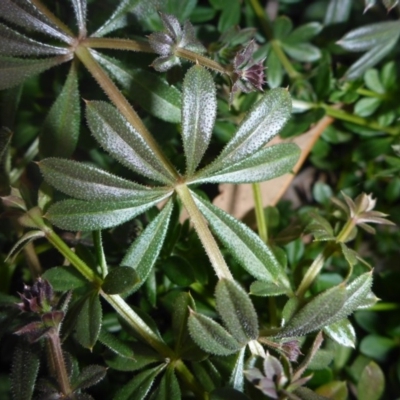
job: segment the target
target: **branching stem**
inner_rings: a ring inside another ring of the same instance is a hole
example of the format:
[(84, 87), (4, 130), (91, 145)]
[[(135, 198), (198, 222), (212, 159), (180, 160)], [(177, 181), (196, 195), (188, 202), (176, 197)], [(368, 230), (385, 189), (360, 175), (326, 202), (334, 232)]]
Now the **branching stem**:
[(110, 38), (94, 37), (88, 37), (80, 43), (83, 46), (90, 48), (103, 48), (117, 50), (137, 51), (149, 53), (154, 53), (148, 42), (144, 41), (137, 41), (129, 39)]

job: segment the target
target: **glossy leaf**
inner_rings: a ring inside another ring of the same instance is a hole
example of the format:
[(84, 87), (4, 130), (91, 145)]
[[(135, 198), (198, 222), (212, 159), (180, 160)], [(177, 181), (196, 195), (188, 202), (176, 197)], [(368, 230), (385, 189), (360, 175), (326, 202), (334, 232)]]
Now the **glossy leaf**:
[(357, 398), (364, 400), (379, 400), (384, 392), (385, 386), (385, 377), (381, 369), (378, 364), (372, 361), (364, 368), (357, 385)]
[(351, 347), (355, 348), (356, 338), (355, 330), (348, 319), (344, 319), (325, 327), (324, 332), (332, 339), (336, 342), (343, 346), (347, 347)]
[(290, 293), (290, 289), (287, 286), (275, 284), (276, 283), (261, 281), (256, 281), (251, 284), (250, 289), (250, 294), (252, 295), (266, 297), (273, 296), (277, 296)]
[(81, 389), (85, 389), (90, 387), (96, 384), (101, 381), (105, 377), (107, 369), (105, 367), (98, 365), (90, 365), (83, 368), (80, 372), (77, 380), (73, 381), (72, 386), (73, 390)]
[(232, 334), (237, 341), (244, 344), (251, 340), (258, 339), (258, 318), (253, 305), (248, 295), (238, 283), (234, 281), (225, 279), (220, 279), (217, 285), (215, 293), (216, 303), (216, 308), (229, 332)]
[(150, 198), (155, 195), (165, 193), (164, 189), (149, 188), (124, 179), (97, 168), (88, 164), (65, 159), (47, 158), (38, 163), (41, 171), (45, 179), (49, 184), (67, 195), (83, 200), (94, 201), (99, 199), (106, 200), (126, 200), (142, 198)]
[(143, 70), (128, 68), (121, 63), (111, 57), (107, 57), (97, 52), (92, 50), (93, 55), (96, 59), (123, 88), (128, 91), (130, 98), (136, 101), (147, 111), (151, 114), (165, 121), (178, 124), (181, 120), (181, 93), (177, 88), (169, 84), (158, 74)]
[(73, 40), (74, 39), (64, 33), (55, 25), (34, 6), (29, 1), (28, 5), (22, 6), (11, 0), (1, 0), (0, 5), (0, 15), (6, 20), (26, 29), (30, 29), (41, 32), (56, 38), (66, 43), (72, 44)]
[(102, 325), (100, 333), (97, 340), (107, 347), (116, 354), (120, 356), (131, 360), (135, 360), (134, 353), (131, 344), (125, 342), (120, 339), (115, 335), (107, 331), (105, 327)]
[(132, 290), (138, 283), (140, 281), (136, 271), (129, 267), (125, 267), (115, 267), (111, 269), (105, 278), (102, 285), (102, 289), (105, 293), (110, 294), (121, 294)]
[(35, 60), (15, 58), (0, 56), (0, 90), (10, 88), (21, 83), (31, 76), (38, 74), (50, 68), (69, 60), (69, 56), (60, 56), (49, 58)]
[(48, 280), (51, 285), (55, 291), (62, 292), (79, 288), (84, 286), (88, 283), (84, 277), (72, 266), (60, 266), (51, 268), (44, 272), (42, 276), (44, 279)]
[(10, 375), (13, 397), (16, 400), (31, 400), (32, 398), (39, 369), (40, 361), (40, 357), (37, 351), (37, 347), (24, 341), (20, 341), (17, 345), (14, 354), (11, 369), (11, 375)]
[(40, 153), (44, 156), (70, 157), (74, 151), (79, 137), (81, 117), (80, 98), (78, 86), (78, 81), (76, 65), (73, 63), (71, 67), (66, 81), (59, 95), (50, 110), (44, 122), (40, 139)]
[(241, 392), (243, 392), (244, 388), (244, 360), (245, 352), (246, 348), (245, 347), (240, 350), (240, 351), (237, 356), (236, 360), (229, 379), (229, 384), (232, 388)]
[(169, 201), (158, 215), (146, 228), (131, 246), (126, 253), (121, 263), (122, 266), (126, 266), (132, 268), (136, 271), (139, 281), (132, 289), (135, 291), (146, 281), (159, 255), (167, 232), (169, 221), (173, 207), (173, 202)]
[(89, 202), (81, 200), (67, 200), (56, 203), (50, 207), (45, 217), (50, 220), (53, 224), (63, 229), (75, 231), (79, 230), (88, 231), (103, 229), (118, 225), (131, 219), (142, 213), (168, 196), (168, 195), (124, 201), (107, 201)]
[(187, 169), (186, 171), (189, 176), (193, 173), (200, 162), (209, 144), (211, 137), (215, 121), (217, 104), (216, 103), (216, 91), (213, 78), (210, 73), (205, 68), (196, 65), (189, 70), (185, 77), (183, 84), (182, 130), (182, 136), (186, 160)]
[(397, 346), (395, 339), (384, 336), (377, 334), (369, 334), (362, 339), (359, 347), (361, 353), (378, 361), (381, 363), (383, 363), (389, 359), (391, 353)]
[(192, 311), (191, 312), (189, 318), (188, 325), (190, 334), (195, 343), (202, 349), (208, 353), (224, 356), (238, 352), (242, 347), (231, 334), (230, 334), (220, 325), (210, 318)]
[(72, 2), (79, 30), (84, 33), (86, 29), (87, 7), (87, 1), (85, 0), (72, 0)]
[(94, 346), (98, 338), (100, 331), (102, 323), (102, 309), (100, 301), (99, 296), (96, 292), (93, 292), (87, 296), (87, 297), (84, 301), (81, 309), (78, 316), (76, 326), (76, 337), (78, 341), (82, 346), (91, 350)]
[(207, 168), (199, 173), (194, 179), (193, 183), (207, 182), (212, 183), (246, 183), (261, 182), (272, 179), (290, 172), (295, 165), (300, 155), (300, 149), (296, 144), (288, 143), (267, 147), (258, 151), (244, 160), (233, 165), (222, 169), (211, 174), (207, 174)]
[(169, 173), (159, 161), (157, 157), (142, 137), (124, 118), (114, 107), (107, 103), (99, 101), (87, 102), (87, 120), (92, 134), (104, 149), (122, 164), (134, 171), (157, 181), (168, 184), (172, 182)]
[(67, 48), (59, 47), (46, 44), (33, 40), (10, 28), (5, 25), (0, 23), (0, 35), (1, 39), (0, 46), (0, 54), (4, 56), (40, 56), (47, 55), (66, 54), (69, 52)]
[(114, 400), (141, 400), (145, 398), (149, 391), (157, 375), (165, 368), (165, 363), (156, 367), (146, 370), (142, 372), (137, 375), (119, 390), (114, 396)]
[(152, 400), (169, 400), (173, 399), (180, 400), (181, 398), (181, 392), (178, 381), (176, 377), (174, 369), (170, 367), (166, 371), (162, 378), (158, 387), (156, 391), (152, 397)]
[(326, 25), (330, 25), (340, 23), (347, 21), (350, 15), (352, 3), (352, 0), (330, 0), (325, 16), (324, 23)]
[(277, 337), (284, 337), (303, 336), (310, 332), (320, 329), (328, 324), (330, 320), (335, 319), (338, 314), (341, 310), (346, 300), (346, 290), (343, 285), (339, 285), (327, 290), (315, 297), (295, 314), (278, 334)]
[(288, 90), (277, 88), (269, 91), (252, 107), (239, 126), (237, 131), (233, 137), (223, 150), (218, 158), (206, 169), (207, 173), (212, 173), (231, 166), (246, 159), (262, 147), (276, 135), (286, 123), (290, 117), (291, 113), (292, 102)]
[(290, 287), (283, 267), (275, 255), (259, 237), (249, 228), (244, 224), (212, 204), (193, 194), (196, 204), (207, 220), (211, 228), (216, 235), (246, 271), (256, 278), (263, 281), (269, 281), (289, 287)]
[(129, 24), (129, 17), (128, 13), (133, 11), (136, 6), (140, 3), (140, 0), (122, 0), (116, 9), (111, 16), (92, 36), (99, 36), (97, 37), (103, 36), (115, 30), (123, 27)]
[(319, 48), (309, 43), (297, 43), (293, 44), (289, 43), (282, 43), (282, 47), (289, 56), (294, 59), (301, 62), (314, 62), (321, 58), (321, 53)]

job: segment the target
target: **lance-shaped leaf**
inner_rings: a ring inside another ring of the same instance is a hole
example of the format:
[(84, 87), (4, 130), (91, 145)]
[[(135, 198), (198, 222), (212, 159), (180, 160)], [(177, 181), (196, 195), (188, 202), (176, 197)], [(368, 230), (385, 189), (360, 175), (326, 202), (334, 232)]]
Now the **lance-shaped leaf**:
[(85, 0), (71, 0), (72, 2), (79, 30), (83, 33), (86, 33), (86, 27), (87, 7), (87, 1)]
[(128, 14), (133, 11), (136, 6), (140, 3), (140, 0), (122, 0), (114, 12), (111, 16), (92, 36), (100, 37), (105, 35), (115, 30), (123, 27), (127, 25), (129, 21)]
[(62, 63), (70, 60), (72, 56), (68, 55), (64, 56), (60, 56), (37, 60), (23, 59), (0, 56), (0, 90), (10, 88), (19, 84), (31, 76), (38, 74), (50, 68)]
[(135, 376), (135, 377), (119, 390), (114, 397), (114, 400), (141, 400), (145, 398), (151, 387), (157, 375), (164, 369), (166, 364), (163, 364), (158, 366), (144, 371)]
[(92, 53), (96, 59), (123, 88), (129, 92), (129, 97), (137, 102), (147, 111), (151, 114), (163, 120), (173, 123), (179, 123), (181, 120), (181, 93), (177, 88), (167, 83), (160, 75), (145, 70), (128, 68), (118, 61), (110, 57), (107, 57), (93, 50)]
[(275, 255), (259, 237), (249, 228), (244, 224), (215, 206), (192, 193), (197, 205), (207, 220), (214, 233), (229, 250), (245, 270), (258, 279), (264, 281), (271, 281), (275, 283), (279, 283), (290, 288), (284, 269)]
[(166, 372), (163, 376), (158, 387), (155, 392), (152, 398), (155, 400), (169, 400), (173, 399), (180, 400), (181, 398), (181, 392), (178, 381), (176, 377), (174, 369), (170, 367), (171, 368), (167, 368)]
[(84, 163), (68, 160), (53, 158), (49, 158), (43, 160), (38, 163), (41, 171), (46, 181), (57, 189), (70, 196), (80, 199), (89, 201), (98, 199), (107, 200), (126, 200), (142, 198), (150, 198), (157, 195), (162, 195), (166, 193), (166, 189), (150, 188), (146, 187), (124, 179), (92, 166)]
[(162, 200), (170, 194), (160, 196), (152, 196), (148, 198), (141, 198), (136, 200), (118, 201), (106, 201), (90, 202), (78, 200), (67, 200), (56, 203), (49, 208), (46, 217), (55, 225), (63, 229), (75, 231), (79, 230), (88, 231), (103, 229), (115, 226), (134, 218)]
[(226, 327), (232, 334), (237, 341), (243, 344), (258, 338), (258, 318), (253, 305), (248, 295), (239, 284), (234, 281), (225, 279), (220, 279), (217, 285), (215, 293), (217, 310), (221, 317)]
[(297, 312), (284, 328), (275, 337), (284, 337), (303, 336), (310, 332), (317, 330), (329, 324), (329, 321), (334, 319), (338, 314), (342, 308), (346, 300), (346, 290), (344, 285), (338, 285), (321, 293), (313, 299)]
[(27, 232), (17, 241), (8, 254), (6, 260), (11, 257), (15, 257), (23, 248), (25, 246), (32, 241), (45, 236), (44, 232), (39, 230), (32, 230)]
[(178, 352), (185, 342), (188, 336), (187, 323), (189, 315), (189, 308), (195, 310), (195, 304), (193, 299), (190, 293), (181, 292), (176, 298), (174, 302), (174, 310), (172, 316), (172, 328), (174, 335), (175, 343), (175, 347)]
[(269, 91), (252, 107), (239, 126), (237, 131), (233, 137), (223, 150), (218, 158), (206, 169), (207, 173), (212, 173), (231, 166), (232, 165), (244, 160), (262, 147), (277, 134), (289, 119), (291, 114), (292, 102), (288, 90), (277, 88)]
[(173, 202), (170, 200), (156, 218), (155, 217), (141, 234), (137, 240), (130, 246), (121, 263), (122, 266), (127, 266), (134, 269), (138, 275), (139, 281), (131, 290), (136, 291), (147, 279), (154, 265), (161, 250), (166, 234), (170, 217), (173, 207)]
[(123, 341), (116, 336), (109, 332), (102, 326), (98, 339), (100, 342), (111, 350), (116, 354), (120, 356), (131, 360), (135, 359), (133, 350), (131, 344)]
[(85, 389), (91, 387), (99, 382), (105, 377), (107, 369), (105, 367), (98, 365), (90, 365), (83, 368), (79, 373), (77, 379), (72, 382), (72, 389), (74, 390), (81, 389)]
[(87, 102), (87, 118), (90, 130), (96, 139), (106, 151), (124, 165), (132, 170), (157, 181), (167, 184), (171, 184), (171, 178), (169, 173), (159, 161), (157, 157), (142, 137), (126, 120), (114, 107), (107, 103), (99, 101)]
[(355, 347), (356, 337), (355, 331), (353, 327), (348, 319), (343, 319), (336, 322), (324, 328), (324, 332), (332, 339), (341, 345), (347, 347)]
[(299, 147), (295, 144), (289, 143), (283, 143), (262, 149), (244, 160), (226, 168), (217, 171), (212, 174), (207, 173), (207, 168), (201, 171), (194, 179), (192, 183), (201, 183), (205, 182), (214, 183), (249, 183), (266, 181), (290, 172), (295, 165), (301, 152)]
[(38, 56), (43, 55), (66, 54), (70, 51), (66, 48), (44, 44), (29, 38), (3, 24), (0, 23), (0, 35), (1, 39), (0, 44), (0, 54), (4, 56)]
[(287, 294), (291, 292), (289, 288), (286, 286), (276, 284), (269, 282), (260, 281), (256, 281), (251, 284), (250, 289), (250, 294), (257, 296), (265, 297), (274, 296), (278, 296), (283, 294)]
[(56, 26), (50, 22), (51, 21), (30, 2), (25, 2), (24, 6), (17, 4), (11, 0), (0, 0), (0, 15), (6, 20), (26, 29), (30, 29), (41, 32), (61, 40), (62, 41), (71, 44), (74, 39), (67, 35)]
[(73, 267), (69, 266), (60, 266), (48, 269), (42, 276), (44, 279), (48, 280), (54, 290), (62, 292), (70, 290), (79, 288), (84, 286), (88, 283), (86, 279)]
[(192, 311), (191, 310), (188, 323), (190, 335), (196, 344), (202, 349), (208, 353), (223, 356), (229, 355), (238, 352), (243, 346), (229, 333), (220, 325), (210, 318)]
[(110, 294), (118, 294), (125, 293), (132, 290), (140, 280), (136, 272), (132, 268), (126, 267), (113, 267), (110, 271), (105, 278), (102, 285), (102, 289), (105, 293)]
[(185, 77), (183, 85), (182, 129), (182, 136), (185, 154), (186, 158), (187, 172), (189, 176), (193, 173), (200, 162), (209, 144), (214, 126), (216, 115), (216, 94), (215, 85), (212, 76), (205, 68), (196, 65), (189, 70)]
[(246, 348), (244, 346), (240, 351), (236, 358), (235, 363), (230, 376), (229, 382), (229, 386), (241, 392), (243, 392), (244, 386), (244, 360), (245, 352)]
[(70, 157), (74, 151), (78, 142), (81, 116), (80, 99), (78, 85), (77, 71), (75, 63), (72, 63), (69, 73), (61, 92), (52, 106), (44, 122), (40, 139), (39, 147), (40, 153), (44, 156)]
[(325, 15), (324, 23), (326, 26), (338, 23), (346, 22), (348, 19), (351, 11), (352, 5), (352, 0), (330, 0)]

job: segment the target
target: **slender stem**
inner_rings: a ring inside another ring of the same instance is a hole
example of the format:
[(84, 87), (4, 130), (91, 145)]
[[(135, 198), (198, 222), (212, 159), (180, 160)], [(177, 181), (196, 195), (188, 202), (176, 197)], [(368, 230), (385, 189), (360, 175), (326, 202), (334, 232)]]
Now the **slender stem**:
[(116, 310), (119, 315), (127, 321), (129, 325), (133, 327), (142, 337), (145, 341), (162, 355), (167, 358), (174, 358), (174, 353), (164, 342), (134, 311), (119, 295), (109, 295), (103, 292), (101, 292), (102, 297)]
[(344, 243), (350, 235), (352, 231), (356, 225), (356, 220), (352, 218), (347, 221), (338, 235), (336, 239), (337, 242), (340, 243)]
[(149, 53), (154, 53), (154, 51), (151, 47), (148, 42), (144, 41), (137, 41), (129, 39), (110, 38), (92, 37), (88, 37), (83, 40), (80, 44), (83, 46), (90, 48), (105, 48), (119, 50), (137, 51)]
[(35, 248), (32, 242), (30, 242), (25, 245), (23, 250), (25, 258), (26, 259), (33, 279), (37, 278), (43, 273), (39, 258), (35, 250)]
[(160, 148), (135, 111), (110, 78), (93, 57), (89, 49), (83, 46), (78, 46), (74, 52), (85, 66), (121, 113), (128, 121), (139, 133), (147, 143), (154, 153), (157, 158), (161, 161), (166, 169), (170, 174), (172, 179), (175, 180), (179, 175), (173, 166), (163, 153)]
[(23, 156), (21, 161), (19, 163), (10, 173), (10, 183), (13, 184), (17, 181), (25, 170), (26, 166), (36, 157), (39, 151), (39, 140), (37, 137), (31, 144)]
[(268, 243), (268, 229), (264, 211), (261, 191), (259, 183), (253, 183), (252, 186), (255, 205), (255, 211), (258, 231), (261, 239), (264, 243)]
[(187, 367), (181, 360), (177, 360), (174, 365), (177, 373), (184, 381), (188, 387), (195, 395), (199, 399), (206, 400), (210, 399), (208, 393), (203, 390), (201, 386), (199, 386), (197, 379), (193, 375)]
[(183, 58), (194, 63), (202, 64), (201, 65), (211, 69), (222, 74), (227, 74), (230, 78), (232, 74), (231, 71), (223, 66), (217, 62), (209, 58), (197, 53), (191, 51), (186, 49), (177, 47), (175, 50), (174, 54), (179, 57)]
[(274, 39), (270, 41), (273, 50), (278, 58), (291, 79), (293, 80), (297, 79), (301, 77), (301, 74), (295, 69), (290, 61), (282, 49), (281, 44), (280, 42)]
[(190, 192), (186, 184), (185, 184), (175, 186), (175, 189), (187, 211), (209, 258), (217, 276), (220, 279), (226, 279), (233, 280), (231, 273), (213, 236), (210, 231), (206, 221), (196, 205)]
[(108, 272), (108, 269), (102, 243), (102, 239), (101, 230), (97, 230), (92, 233), (95, 251), (96, 251), (97, 262), (101, 272), (102, 278), (105, 278)]
[(378, 93), (375, 92), (364, 88), (359, 88), (355, 91), (359, 94), (363, 96), (370, 97), (372, 97), (384, 100), (386, 97), (384, 94)]
[(55, 374), (57, 381), (64, 396), (68, 396), (71, 392), (71, 388), (68, 376), (66, 369), (65, 362), (61, 346), (59, 334), (58, 330), (56, 328), (52, 328), (50, 333), (47, 335), (49, 346), (51, 367), (54, 369), (53, 373)]

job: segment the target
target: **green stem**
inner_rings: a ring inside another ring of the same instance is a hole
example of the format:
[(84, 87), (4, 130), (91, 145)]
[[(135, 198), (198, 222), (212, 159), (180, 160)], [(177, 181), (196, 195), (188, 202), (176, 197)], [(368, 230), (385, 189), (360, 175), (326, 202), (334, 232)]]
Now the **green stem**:
[(186, 184), (176, 185), (175, 189), (188, 213), (195, 229), (203, 245), (213, 267), (218, 278), (219, 279), (226, 279), (233, 280), (231, 273), (213, 236), (210, 231), (206, 221), (196, 205), (190, 192)]
[(155, 140), (145, 126), (135, 111), (110, 78), (97, 62), (94, 58), (89, 49), (83, 46), (78, 46), (75, 51), (76, 55), (89, 71), (100, 86), (105, 92), (109, 98), (121, 113), (143, 138), (170, 174), (173, 181), (179, 177), (177, 172), (173, 166), (163, 153)]
[(10, 181), (11, 185), (15, 184), (25, 170), (26, 166), (35, 158), (39, 151), (39, 140), (37, 137), (32, 143), (23, 156), (21, 160), (17, 166), (10, 172)]
[(156, 350), (164, 357), (169, 358), (174, 358), (174, 353), (164, 342), (134, 311), (119, 295), (109, 295), (103, 292), (101, 292), (102, 297), (109, 303), (124, 320), (138, 332), (145, 341)]
[(367, 89), (363, 88), (360, 88), (356, 90), (357, 94), (359, 94), (363, 96), (370, 97), (378, 98), (383, 100), (387, 98), (386, 97), (384, 94), (377, 93)]
[(142, 41), (137, 41), (129, 39), (110, 38), (94, 37), (88, 37), (81, 42), (80, 45), (90, 48), (104, 48), (118, 50), (137, 51), (149, 53), (154, 53), (154, 51), (151, 47), (148, 42)]
[(260, 238), (264, 243), (268, 243), (268, 230), (264, 211), (261, 191), (259, 183), (253, 183), (252, 186), (255, 205), (255, 210), (257, 226)]
[(278, 40), (274, 39), (270, 41), (273, 50), (281, 63), (291, 79), (294, 80), (301, 78), (302, 75), (295, 69), (290, 61), (282, 49), (281, 44)]
[(102, 278), (104, 279), (108, 273), (108, 269), (102, 243), (102, 239), (101, 230), (96, 230), (98, 231), (93, 231), (92, 236), (93, 236), (94, 248), (95, 248), (98, 265), (100, 269)]
[(181, 360), (177, 360), (174, 365), (177, 373), (182, 379), (186, 384), (188, 388), (193, 392), (198, 399), (205, 400), (209, 399), (208, 393), (203, 390), (199, 385), (197, 380), (190, 371), (187, 367)]

